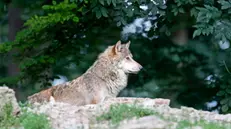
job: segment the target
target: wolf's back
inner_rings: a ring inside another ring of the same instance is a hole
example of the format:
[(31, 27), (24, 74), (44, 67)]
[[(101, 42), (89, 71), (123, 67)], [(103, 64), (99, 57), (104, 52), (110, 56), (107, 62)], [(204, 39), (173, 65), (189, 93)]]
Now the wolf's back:
[(33, 96), (29, 96), (28, 99), (29, 102), (32, 103), (39, 102), (37, 103), (47, 102), (51, 99), (50, 98), (52, 95), (53, 88), (52, 87), (48, 89), (47, 89), (32, 95)]

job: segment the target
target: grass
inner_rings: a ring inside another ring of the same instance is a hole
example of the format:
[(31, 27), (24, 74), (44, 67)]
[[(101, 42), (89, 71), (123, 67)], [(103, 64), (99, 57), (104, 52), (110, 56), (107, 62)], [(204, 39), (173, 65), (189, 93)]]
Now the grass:
[(189, 121), (185, 120), (179, 121), (175, 120), (172, 118), (166, 118), (164, 117), (160, 114), (150, 109), (139, 107), (141, 106), (122, 104), (117, 104), (115, 105), (111, 105), (109, 111), (96, 118), (98, 122), (99, 121), (109, 121), (113, 123), (111, 124), (119, 124), (119, 122), (126, 119), (130, 119), (135, 117), (137, 118), (145, 116), (153, 115), (157, 116), (165, 121), (170, 121), (178, 123), (177, 125), (177, 129), (186, 129), (184, 128), (199, 126), (203, 128), (204, 129), (230, 129), (230, 124), (220, 124), (216, 122), (208, 122), (204, 120), (201, 120), (197, 122), (193, 123)]
[(12, 114), (13, 108), (11, 104), (6, 104), (3, 109), (3, 114), (4, 115), (0, 116), (0, 129), (8, 129), (13, 127), (16, 128), (24, 127), (24, 129), (51, 129), (49, 122), (46, 116), (42, 114), (35, 114), (31, 112), (27, 112), (26, 110), (22, 110), (20, 114), (17, 116), (15, 116)]
[(230, 129), (230, 125), (229, 128), (225, 125), (223, 125), (216, 123), (207, 122), (203, 120), (201, 120), (195, 123), (193, 123), (193, 124), (188, 121), (182, 121), (178, 122), (178, 124), (177, 129), (185, 129), (187, 127), (192, 127), (199, 126), (203, 128), (204, 129)]
[(121, 104), (117, 104), (115, 105), (111, 105), (109, 112), (106, 113), (102, 115), (97, 117), (96, 119), (99, 121), (109, 120), (114, 124), (118, 123), (123, 120), (125, 119), (129, 119), (135, 117), (139, 118), (140, 117), (152, 115), (156, 114), (155, 113), (155, 112), (149, 109), (145, 109), (141, 107), (133, 105)]

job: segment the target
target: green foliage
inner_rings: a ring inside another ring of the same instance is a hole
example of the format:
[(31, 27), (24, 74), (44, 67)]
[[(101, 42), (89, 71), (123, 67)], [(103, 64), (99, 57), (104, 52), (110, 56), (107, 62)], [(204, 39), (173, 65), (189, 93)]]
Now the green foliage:
[[(47, 31), (52, 30), (52, 28), (58, 24), (64, 25), (64, 22), (71, 22), (75, 24), (79, 22), (79, 19), (77, 15), (76, 17), (75, 11), (72, 11), (77, 9), (77, 5), (73, 3), (69, 3), (68, 1), (64, 1), (64, 2), (58, 4), (55, 2), (53, 2), (53, 5), (47, 5), (43, 6), (44, 11), (46, 12), (46, 16), (34, 16), (30, 19), (24, 24), (27, 28), (18, 33), (16, 40), (12, 43), (7, 43), (1, 44), (0, 49), (1, 53), (5, 53), (10, 51), (13, 49), (18, 49), (17, 58), (19, 60), (23, 60), (20, 64), (20, 68), (22, 72), (22, 76), (20, 77), (24, 77), (33, 74), (31, 73), (35, 73), (38, 75), (32, 76), (32, 79), (37, 78), (39, 77), (37, 76), (45, 76), (43, 75), (39, 75), (39, 73), (45, 70), (49, 69), (49, 66), (54, 65), (55, 62), (58, 57), (55, 58), (52, 54), (54, 54), (52, 50), (50, 48), (51, 45), (56, 46), (58, 46), (57, 42), (50, 44), (50, 41), (55, 40), (54, 37), (56, 35), (49, 35)], [(34, 48), (41, 45), (43, 47), (47, 47), (47, 51), (42, 48)], [(45, 53), (52, 53), (50, 54), (42, 55)], [(31, 70), (30, 72), (26, 71), (30, 69)], [(45, 83), (46, 85), (50, 83)], [(44, 43), (47, 42), (47, 45)], [(49, 80), (50, 78), (46, 79)]]
[(155, 114), (155, 112), (149, 109), (147, 109), (140, 107), (136, 105), (119, 104), (115, 105), (111, 105), (109, 110), (110, 111), (106, 113), (101, 115), (102, 116), (98, 116), (97, 119), (98, 121), (109, 120), (114, 124), (118, 123), (123, 120), (126, 119), (130, 119), (134, 117), (138, 118), (141, 117)]
[(3, 113), (4, 114), (0, 116), (0, 127), (5, 127), (3, 126), (7, 127), (11, 126), (15, 124), (18, 124), (18, 122), (14, 117), (12, 114), (13, 108), (12, 104), (8, 103), (10, 104), (6, 104), (3, 108), (2, 111)]
[[(216, 3), (209, 5), (204, 5), (204, 7), (196, 8), (200, 11), (199, 12), (196, 16), (195, 14), (196, 20), (196, 25), (193, 26), (197, 29), (194, 32), (193, 37), (201, 35), (212, 35), (211, 41), (212, 40), (216, 42), (222, 41), (225, 42), (230, 42), (231, 38), (231, 34), (229, 30), (231, 29), (231, 22), (229, 17), (230, 13), (231, 5), (230, 1), (222, 0), (218, 0), (220, 1), (217, 1), (218, 6), (217, 7)], [(230, 73), (229, 71), (230, 65), (227, 65), (225, 59), (223, 59), (219, 61), (222, 62), (222, 66), (221, 71), (223, 72), (221, 76), (219, 81), (217, 80), (219, 87), (220, 85), (220, 90), (217, 94), (221, 99), (220, 103), (221, 105), (221, 111), (224, 112), (230, 112), (231, 105), (228, 103), (230, 103), (229, 98), (231, 94), (230, 89)]]
[[(48, 15), (46, 16), (39, 16), (41, 17), (35, 16), (27, 21), (24, 25), (29, 27), (31, 32), (36, 32), (38, 33), (44, 29), (52, 25), (59, 23), (63, 23), (69, 20), (72, 20), (77, 23), (79, 20), (79, 19), (72, 11), (72, 10), (77, 8), (76, 4), (68, 4), (68, 2), (64, 2), (57, 5), (45, 5), (42, 7), (44, 10), (45, 11), (55, 11), (55, 13), (48, 13)], [(26, 37), (21, 37), (18, 39), (19, 41), (23, 39), (19, 39), (21, 38), (25, 38)], [(28, 35), (30, 35), (29, 33)], [(26, 34), (25, 36), (27, 36)]]
[[(168, 73), (174, 72), (171, 77), (171, 79), (173, 75), (175, 77), (179, 75), (178, 79), (187, 79), (180, 81), (175, 81), (176, 85), (178, 85), (176, 88), (177, 89), (181, 90), (180, 93), (183, 99), (185, 96), (189, 97), (189, 95), (182, 95), (183, 94), (188, 94), (183, 92), (195, 91), (198, 86), (202, 92), (202, 87), (213, 87), (215, 91), (219, 91), (217, 94), (220, 101), (221, 109), (222, 112), (230, 112), (230, 108), (228, 99), (230, 98), (230, 71), (229, 73), (230, 65), (229, 55), (230, 49), (222, 52), (213, 44), (218, 44), (219, 41), (226, 42), (230, 42), (231, 33), (230, 32), (230, 24), (231, 22), (229, 17), (230, 13), (230, 1), (226, 0), (221, 0), (215, 1), (211, 0), (201, 1), (189, 1), (177, 0), (167, 2), (166, 15), (160, 16), (161, 23), (158, 23), (159, 25), (158, 31), (168, 36), (173, 36), (174, 33), (183, 28), (188, 28), (193, 29), (192, 39), (196, 42), (208, 42), (213, 48), (213, 52), (210, 52), (210, 54), (202, 53), (209, 50), (203, 50), (200, 48), (192, 50), (193, 49), (189, 50), (190, 56), (186, 54), (182, 54), (178, 53), (183, 56), (181, 57), (177, 53), (169, 52), (172, 48), (168, 46), (164, 49), (157, 49), (163, 54), (157, 54), (157, 59), (161, 57), (160, 55), (164, 55), (173, 61), (157, 61), (160, 67), (156, 68), (157, 71), (156, 76), (162, 75), (162, 73), (167, 74), (163, 71), (168, 71)], [(206, 86), (204, 79), (210, 74), (215, 76), (213, 79), (217, 81)], [(186, 63), (185, 68), (180, 68), (168, 67), (166, 66), (172, 65), (178, 62), (179, 66)], [(191, 80), (187, 85), (191, 85), (193, 82), (193, 90), (188, 87), (183, 87), (186, 84), (182, 81), (186, 81)], [(194, 83), (192, 80), (201, 80), (204, 82), (200, 84)], [(201, 64), (197, 66), (197, 64), (201, 59)], [(220, 66), (218, 66), (217, 62), (222, 62)], [(190, 58), (193, 60), (191, 62), (186, 58)], [(164, 74), (161, 78), (162, 79), (166, 77)], [(181, 89), (180, 83), (184, 84), (183, 85)], [(168, 82), (166, 87), (169, 87)], [(162, 64), (169, 64), (165, 66)], [(195, 99), (195, 95), (194, 97), (190, 99)], [(212, 55), (216, 54), (220, 56)], [(162, 84), (166, 86), (166, 83)], [(175, 88), (171, 83), (173, 88)], [(191, 105), (194, 107), (196, 105)], [(161, 69), (163, 68), (161, 73)], [(162, 92), (159, 93), (163, 94)]]
[(224, 65), (224, 72), (223, 77), (219, 78), (221, 79), (219, 83), (218, 84), (220, 88), (219, 92), (217, 92), (217, 96), (219, 96), (221, 98), (220, 103), (222, 112), (230, 112), (231, 106), (230, 96), (231, 94), (231, 82), (229, 78), (230, 78), (230, 74), (229, 70), (225, 61), (223, 61)]
[[(15, 41), (0, 44), (0, 50), (1, 58), (13, 50), (15, 51), (15, 58), (20, 64), (20, 78), (16, 78), (25, 83), (24, 86), (35, 86), (35, 83), (42, 83), (41, 88), (50, 86), (50, 80), (54, 79), (57, 74), (68, 76), (69, 80), (79, 75), (87, 69), (92, 64), (96, 57), (106, 46), (110, 45), (120, 38), (121, 28), (130, 23), (137, 18), (143, 18), (148, 19), (156, 16), (157, 19), (151, 20), (152, 26), (148, 32), (148, 37), (159, 36), (158, 39), (149, 40), (137, 34), (127, 38), (132, 41), (131, 49), (134, 55), (134, 58), (144, 66), (144, 70), (136, 76), (131, 76), (129, 82), (128, 89), (133, 89), (139, 92), (146, 92), (145, 97), (166, 97), (171, 99), (174, 106), (184, 105), (196, 107), (201, 109), (205, 103), (217, 94), (223, 112), (230, 112), (230, 102), (226, 100), (230, 98), (230, 67), (229, 50), (223, 51), (219, 50), (217, 42), (222, 41), (230, 41), (231, 34), (229, 30), (231, 29), (230, 14), (231, 1), (223, 0), (216, 1), (212, 0), (197, 1), (195, 0), (179, 0), (169, 1), (165, 4), (162, 0), (156, 0), (153, 2), (150, 0), (129, 0), (125, 2), (121, 0), (58, 0), (40, 7), (40, 13), (31, 17), (25, 22), (24, 27), (17, 35)], [(175, 33), (182, 29), (187, 29), (189, 33), (189, 41), (183, 46), (175, 45), (171, 40)], [(204, 79), (210, 75), (214, 75), (216, 82), (208, 84)], [(0, 84), (12, 84), (15, 79), (3, 79), (0, 80)], [(139, 5), (147, 5), (147, 10), (143, 10)], [(220, 67), (218, 63), (222, 61), (226, 61)], [(155, 90), (153, 80), (158, 87)], [(24, 3), (29, 3), (32, 1), (24, 1)]]
[(40, 115), (28, 112), (29, 113), (24, 114), (20, 116), (20, 122), (22, 126), (26, 129), (51, 129), (51, 128), (48, 121), (46, 116), (44, 115)]
[(204, 5), (204, 7), (196, 7), (196, 9), (198, 13), (196, 14), (195, 12), (191, 12), (191, 15), (194, 15), (196, 18), (196, 25), (193, 26), (197, 29), (194, 32), (193, 37), (195, 37), (201, 35), (212, 35), (214, 36), (213, 40), (224, 40), (222, 41), (230, 40), (231, 34), (229, 31), (231, 26), (230, 25), (230, 20), (228, 17), (228, 16), (230, 13), (230, 6), (231, 6), (230, 2), (224, 0), (220, 0), (216, 2), (221, 5), (217, 6), (216, 7), (215, 3), (210, 5)]
[[(15, 54), (17, 59), (20, 63), (20, 80), (27, 80), (26, 82), (34, 83), (35, 82), (42, 82), (43, 87), (50, 86), (50, 81), (54, 77), (45, 71), (49, 71), (61, 60), (66, 60), (66, 66), (74, 62), (79, 63), (82, 57), (78, 53), (86, 46), (84, 36), (90, 37), (96, 33), (100, 34), (99, 31), (99, 23), (102, 25), (106, 24), (109, 26), (111, 26), (109, 22), (114, 22), (114, 25), (121, 26), (134, 19), (134, 16), (139, 16), (139, 17), (148, 15), (151, 10), (141, 10), (139, 7), (140, 1), (135, 0), (129, 1), (135, 4), (129, 5), (123, 1), (110, 0), (106, 1), (102, 0), (100, 1), (96, 0), (88, 1), (87, 0), (81, 1), (72, 1), (66, 0), (62, 2), (53, 1), (51, 5), (44, 5), (42, 8), (44, 12), (44, 15), (40, 16), (35, 15), (26, 21), (24, 25), (26, 28), (19, 32), (16, 37), (15, 41), (11, 43), (6, 43), (0, 45), (0, 53), (3, 54), (13, 50), (17, 50)], [(161, 3), (157, 6), (151, 3), (149, 5), (157, 8), (162, 5)], [(132, 9), (136, 9), (131, 13)], [(93, 22), (89, 24), (89, 21), (93, 21)], [(145, 1), (147, 3), (151, 1)], [(126, 15), (128, 12), (129, 16)], [(95, 29), (97, 31), (92, 31)]]
[(18, 83), (20, 78), (17, 76), (11, 76), (13, 77), (1, 78), (0, 80), (0, 84), (11, 85), (11, 86), (17, 83), (17, 81)]
[(48, 121), (46, 116), (44, 115), (40, 115), (29, 112), (23, 110), (18, 116), (13, 115), (12, 110), (13, 112), (13, 108), (11, 104), (6, 104), (3, 109), (3, 116), (0, 116), (0, 128), (3, 129), (7, 129), (12, 127), (17, 128), (24, 127), (26, 129), (51, 129), (50, 124), (49, 126), (49, 121)]

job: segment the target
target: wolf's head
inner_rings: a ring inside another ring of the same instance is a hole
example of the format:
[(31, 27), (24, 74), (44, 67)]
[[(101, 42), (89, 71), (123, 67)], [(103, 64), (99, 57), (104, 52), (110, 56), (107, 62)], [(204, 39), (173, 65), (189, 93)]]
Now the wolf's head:
[(109, 55), (113, 64), (116, 65), (117, 68), (122, 70), (126, 73), (138, 73), (142, 68), (142, 67), (139, 63), (134, 60), (133, 61), (133, 57), (129, 49), (130, 44), (130, 40), (129, 42), (125, 44), (121, 44), (121, 41), (118, 41), (116, 44), (110, 47), (111, 54)]

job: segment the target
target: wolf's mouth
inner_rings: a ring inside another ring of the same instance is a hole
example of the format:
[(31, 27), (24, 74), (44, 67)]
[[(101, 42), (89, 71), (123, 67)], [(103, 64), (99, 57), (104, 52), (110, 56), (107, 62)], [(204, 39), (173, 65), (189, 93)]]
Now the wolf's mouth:
[(128, 71), (128, 73), (133, 74), (138, 74), (139, 71)]

